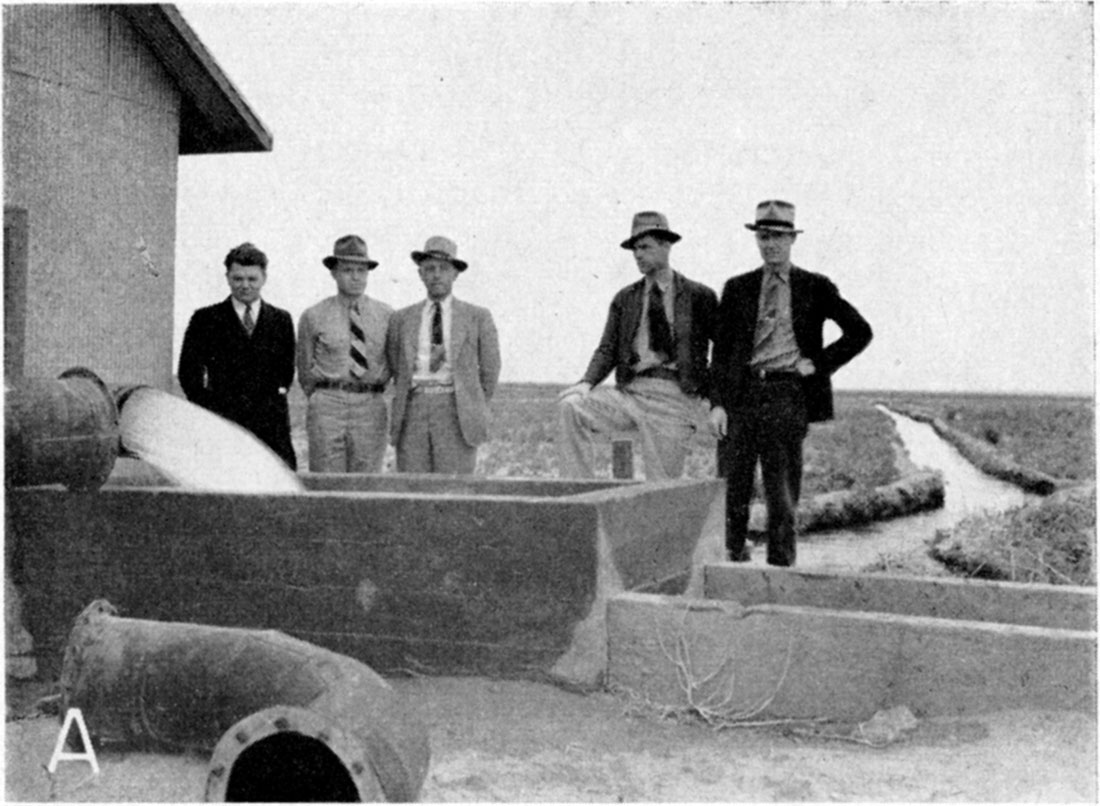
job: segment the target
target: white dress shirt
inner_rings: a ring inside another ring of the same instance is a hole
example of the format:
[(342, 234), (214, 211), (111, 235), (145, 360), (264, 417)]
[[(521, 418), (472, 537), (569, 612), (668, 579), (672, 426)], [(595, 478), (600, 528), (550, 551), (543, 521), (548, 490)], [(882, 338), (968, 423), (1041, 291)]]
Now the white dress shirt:
[(452, 366), (451, 324), (452, 320), (452, 295), (448, 295), (444, 300), (440, 301), (445, 355), (444, 362), (435, 373), (430, 371), (431, 331), (434, 301), (430, 299), (426, 300), (421, 314), (416, 361), (413, 376), (413, 385), (430, 384), (448, 385), (453, 383)]

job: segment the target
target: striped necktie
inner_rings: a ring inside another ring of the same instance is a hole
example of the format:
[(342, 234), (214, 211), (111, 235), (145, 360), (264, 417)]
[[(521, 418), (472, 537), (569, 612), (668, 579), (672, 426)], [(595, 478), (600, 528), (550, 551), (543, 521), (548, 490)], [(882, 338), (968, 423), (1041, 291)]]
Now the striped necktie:
[(255, 322), (251, 310), (251, 304), (247, 304), (242, 319), (242, 324), (248, 336), (251, 336), (255, 327)]
[(350, 345), (350, 356), (352, 360), (351, 371), (352, 376), (356, 378), (362, 378), (368, 370), (368, 363), (366, 357), (365, 337), (358, 302), (352, 304), (349, 310), (351, 340)]

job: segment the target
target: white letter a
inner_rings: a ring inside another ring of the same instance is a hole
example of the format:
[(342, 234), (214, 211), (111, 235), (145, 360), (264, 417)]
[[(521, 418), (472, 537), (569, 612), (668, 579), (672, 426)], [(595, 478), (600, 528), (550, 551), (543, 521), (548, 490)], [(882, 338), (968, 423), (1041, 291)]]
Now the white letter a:
[[(59, 761), (74, 761), (85, 760), (89, 762), (95, 775), (100, 772), (95, 753), (80, 709), (72, 708), (67, 710), (55, 747), (47, 768), (50, 774), (55, 773)], [(78, 727), (85, 752), (81, 753), (62, 752), (65, 742), (74, 720)]]

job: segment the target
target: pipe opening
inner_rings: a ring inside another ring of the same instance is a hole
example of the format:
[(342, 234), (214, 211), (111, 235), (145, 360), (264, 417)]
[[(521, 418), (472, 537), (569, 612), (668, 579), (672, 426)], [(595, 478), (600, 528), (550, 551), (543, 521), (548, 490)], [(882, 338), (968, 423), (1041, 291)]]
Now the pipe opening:
[(284, 731), (261, 739), (241, 751), (229, 772), (225, 797), (225, 802), (359, 802), (359, 793), (351, 775), (336, 754), (321, 740), (292, 731)]

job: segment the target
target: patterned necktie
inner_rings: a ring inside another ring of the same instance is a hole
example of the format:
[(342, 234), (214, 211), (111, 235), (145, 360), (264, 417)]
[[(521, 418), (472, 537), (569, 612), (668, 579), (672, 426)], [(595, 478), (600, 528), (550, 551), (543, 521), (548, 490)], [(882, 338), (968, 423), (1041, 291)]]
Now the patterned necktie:
[(780, 282), (778, 275), (770, 271), (765, 271), (763, 283), (764, 283), (763, 296), (760, 306), (755, 334), (754, 347), (758, 348), (770, 336), (774, 329), (778, 315)]
[(443, 336), (443, 329), (441, 307), (436, 301), (433, 305), (433, 312), (431, 328), (431, 347), (429, 368), (432, 373), (437, 372), (443, 364), (446, 358), (445, 348)]
[(656, 283), (651, 283), (648, 304), (648, 318), (650, 349), (657, 353), (662, 353), (670, 360), (674, 354), (674, 344), (672, 334), (663, 303), (663, 295), (660, 288)]
[(365, 337), (360, 314), (358, 302), (351, 304), (349, 311), (351, 342), (350, 340), (351, 373), (354, 378), (362, 378), (368, 370), (368, 363), (366, 357)]
[(242, 324), (248, 336), (251, 336), (255, 327), (255, 322), (251, 310), (251, 304), (247, 304), (242, 319)]

